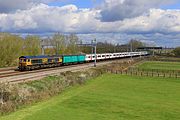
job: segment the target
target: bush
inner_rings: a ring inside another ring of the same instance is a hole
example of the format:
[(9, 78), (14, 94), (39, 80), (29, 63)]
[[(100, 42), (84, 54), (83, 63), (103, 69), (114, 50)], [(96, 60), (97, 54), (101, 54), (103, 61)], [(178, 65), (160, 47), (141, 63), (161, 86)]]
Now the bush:
[(24, 39), (21, 37), (20, 36), (7, 33), (0, 33), (0, 38), (1, 36), (0, 42), (0, 46), (1, 50), (0, 55), (0, 67), (12, 66), (16, 66), (18, 62), (18, 58), (23, 55), (36, 55), (40, 54), (40, 38), (36, 36), (28, 36)]
[(180, 57), (180, 47), (178, 47), (174, 49), (173, 52), (174, 53), (176, 57)]

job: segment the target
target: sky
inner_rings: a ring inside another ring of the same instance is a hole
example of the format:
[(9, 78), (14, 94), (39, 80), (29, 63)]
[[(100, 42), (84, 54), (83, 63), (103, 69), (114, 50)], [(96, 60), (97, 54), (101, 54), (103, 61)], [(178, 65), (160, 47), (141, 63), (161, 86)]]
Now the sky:
[(61, 1), (63, 2), (59, 1), (61, 2), (55, 1), (50, 3), (47, 5), (56, 6), (62, 6), (70, 4), (74, 4), (75, 5), (79, 8), (92, 8), (96, 6), (96, 4), (100, 3), (103, 1), (99, 2), (97, 2), (101, 0), (96, 1), (90, 0), (70, 0), (72, 1), (68, 0), (66, 1)]
[(180, 46), (180, 0), (0, 0), (0, 32), (7, 32), (14, 33), (22, 35), (27, 34), (36, 34), (40, 35), (45, 36), (51, 35), (58, 32), (65, 34), (69, 34), (74, 33), (78, 35), (80, 39), (86, 42), (96, 38), (100, 42), (106, 41), (111, 43), (118, 44), (123, 44), (127, 43), (130, 39), (135, 39), (139, 40), (148, 44), (152, 44), (157, 46), (170, 47), (175, 47)]

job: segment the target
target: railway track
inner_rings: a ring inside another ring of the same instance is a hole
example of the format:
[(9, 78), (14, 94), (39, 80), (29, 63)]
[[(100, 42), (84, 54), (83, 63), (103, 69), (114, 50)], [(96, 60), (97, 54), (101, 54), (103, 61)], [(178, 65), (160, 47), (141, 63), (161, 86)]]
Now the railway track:
[[(93, 67), (93, 64), (91, 63), (87, 63), (85, 64), (79, 64), (67, 66), (56, 67), (56, 68), (43, 69), (31, 71), (20, 72), (16, 71), (10, 73), (2, 74), (0, 76), (0, 81), (2, 82), (17, 83), (30, 81), (34, 80), (38, 80), (51, 75), (56, 75), (62, 72), (71, 71), (75, 71), (89, 68)], [(99, 65), (106, 64), (110, 63), (110, 61), (108, 62), (101, 62), (97, 64)]]
[[(66, 66), (56, 67), (54, 68), (42, 69), (30, 71), (12, 71), (1, 73), (0, 74), (0, 78), (4, 78), (13, 76), (22, 75), (36, 73), (48, 71), (57, 70), (66, 68), (75, 67), (79, 66), (81, 64), (73, 64), (75, 65)], [(87, 63), (85, 64), (89, 64), (91, 63)]]
[[(30, 71), (25, 71), (21, 72), (19, 71), (15, 71), (15, 68), (11, 69), (9, 67), (9, 72), (8, 70), (7, 68), (5, 71), (0, 71), (0, 82), (4, 82), (15, 83), (25, 82), (34, 80), (38, 80), (51, 75), (56, 75), (61, 73), (62, 72), (71, 71), (75, 71), (91, 68), (93, 67), (93, 63), (87, 63), (85, 64), (77, 64), (66, 66), (56, 67), (54, 68), (42, 69)], [(124, 59), (114, 60), (102, 61), (97, 63), (98, 66), (107, 64), (111, 63), (115, 61), (126, 61), (130, 59), (131, 58), (126, 58)]]
[(16, 70), (17, 67), (10, 67), (6, 68), (0, 68), (0, 73), (9, 71)]

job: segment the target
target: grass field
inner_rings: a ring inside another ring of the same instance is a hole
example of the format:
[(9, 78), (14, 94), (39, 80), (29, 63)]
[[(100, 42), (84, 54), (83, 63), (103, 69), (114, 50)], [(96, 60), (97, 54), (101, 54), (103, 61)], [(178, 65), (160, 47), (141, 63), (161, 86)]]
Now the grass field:
[(44, 102), (38, 103), (28, 107), (22, 109), (18, 111), (0, 118), (0, 120), (179, 120), (180, 118), (180, 81), (176, 79), (156, 78), (151, 78), (132, 76), (119, 75), (105, 74), (103, 76), (90, 81), (82, 86), (78, 86), (70, 88), (62, 94)]
[(139, 68), (144, 69), (152, 69), (167, 70), (180, 70), (180, 62), (165, 62), (151, 61), (147, 61), (143, 63), (138, 66)]

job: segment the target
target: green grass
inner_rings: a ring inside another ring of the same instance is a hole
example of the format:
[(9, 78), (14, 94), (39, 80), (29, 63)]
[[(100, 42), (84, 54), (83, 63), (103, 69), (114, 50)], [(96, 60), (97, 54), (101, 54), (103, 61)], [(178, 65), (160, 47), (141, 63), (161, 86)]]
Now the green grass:
[(167, 70), (180, 70), (180, 62), (163, 62), (151, 61), (147, 61), (137, 66), (140, 68), (143, 69), (152, 69)]
[(106, 74), (102, 76), (90, 81), (82, 86), (78, 86), (70, 88), (63, 93), (47, 101), (35, 104), (35, 105), (27, 107), (11, 114), (0, 118), (0, 120), (180, 120), (180, 81), (176, 79), (171, 78), (154, 78), (133, 76), (119, 75)]

